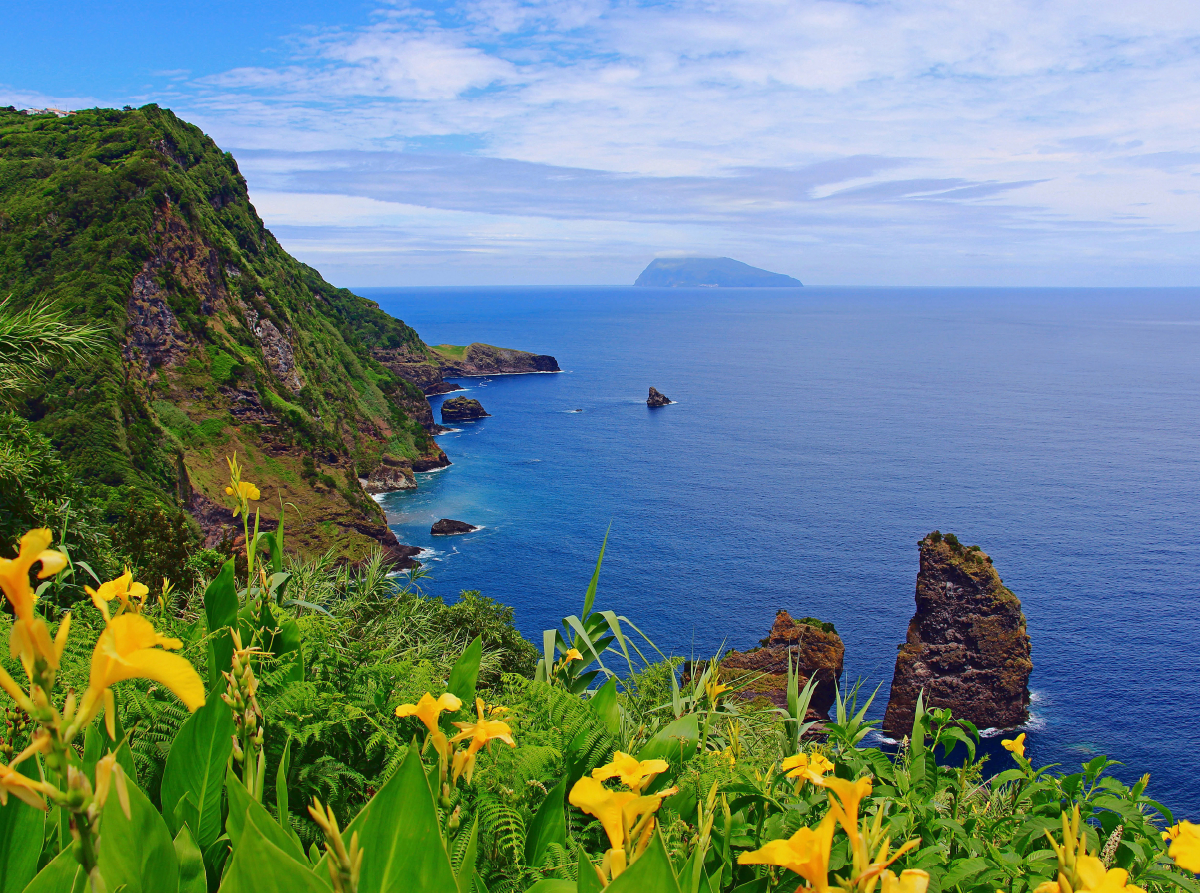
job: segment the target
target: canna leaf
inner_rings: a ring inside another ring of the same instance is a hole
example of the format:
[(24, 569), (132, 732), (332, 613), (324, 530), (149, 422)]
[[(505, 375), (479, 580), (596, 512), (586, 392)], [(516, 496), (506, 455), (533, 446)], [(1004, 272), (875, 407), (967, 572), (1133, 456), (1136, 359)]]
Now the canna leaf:
[(600, 572), (609, 534), (611, 530), (611, 522), (605, 534), (593, 574), (586, 591), (583, 611), (582, 616), (586, 619), (591, 612), (595, 600)]
[(462, 860), (456, 871), (458, 893), (470, 893), (476, 873), (476, 867), (478, 851), (478, 818), (473, 823), (470, 831), (466, 849), (462, 856)]
[(605, 893), (644, 893), (649, 890), (658, 893), (679, 893), (679, 887), (669, 858), (657, 827), (650, 844), (644, 853), (605, 889)]
[(124, 885), (128, 893), (157, 893), (178, 888), (179, 866), (173, 839), (162, 816), (136, 784), (127, 782), (130, 817), (126, 817), (116, 792), (106, 801), (101, 820), (103, 832), (98, 861), (99, 871), (110, 891)]
[(24, 893), (84, 893), (88, 881), (69, 846), (43, 868), (24, 889)]
[(193, 836), (201, 850), (206, 850), (221, 833), (221, 802), (227, 764), (232, 750), (232, 740), (235, 730), (230, 709), (216, 692), (211, 692), (204, 705), (189, 717), (179, 730), (168, 754), (161, 789), (163, 812), (177, 835), (180, 827), (175, 818), (177, 806), (185, 795), (189, 795), (196, 812), (196, 825), (192, 828)]
[(603, 724), (612, 736), (619, 735), (621, 724), (621, 715), (617, 695), (616, 677), (610, 677), (606, 683), (593, 695), (588, 704), (592, 712)]
[(179, 868), (179, 893), (206, 893), (207, 889), (206, 875), (202, 853), (191, 834), (187, 826), (183, 826), (175, 837), (174, 845)]
[(552, 788), (543, 801), (528, 828), (526, 836), (524, 857), (526, 866), (533, 868), (541, 868), (550, 844), (557, 843), (565, 849), (567, 845), (565, 806), (567, 780), (565, 776)]
[(247, 823), (240, 844), (236, 847), (230, 868), (220, 886), (220, 893), (329, 893), (330, 888), (327, 882), (323, 882), (306, 864), (296, 862), (290, 855), (266, 838), (257, 824)]
[(455, 663), (449, 676), (448, 691), (460, 699), (464, 705), (470, 707), (474, 704), (479, 670), (482, 657), (482, 646), (481, 637), (476, 636), (463, 652)]
[[(0, 807), (0, 893), (21, 893), (35, 876), (45, 828), (46, 814), (14, 796), (9, 796), (7, 805)], [(36, 763), (31, 760), (18, 765), (17, 770), (25, 774), (37, 771)]]
[(227, 774), (226, 785), (229, 801), (229, 811), (226, 825), (235, 857), (246, 836), (252, 828), (269, 842), (292, 859), (306, 865), (308, 860), (299, 841), (288, 834), (260, 803), (251, 796), (231, 768)]
[(229, 630), (237, 621), (238, 607), (238, 597), (235, 583), (234, 558), (225, 562), (217, 576), (206, 588), (203, 598), (208, 632), (211, 637), (209, 641), (209, 690), (223, 688), (224, 680), (222, 673), (231, 667), (233, 648)]
[(289, 806), (287, 780), (290, 761), (290, 754), (291, 736), (289, 735), (277, 770), (276, 785), (276, 806), (277, 818), (282, 829), (291, 830), (289, 815)]

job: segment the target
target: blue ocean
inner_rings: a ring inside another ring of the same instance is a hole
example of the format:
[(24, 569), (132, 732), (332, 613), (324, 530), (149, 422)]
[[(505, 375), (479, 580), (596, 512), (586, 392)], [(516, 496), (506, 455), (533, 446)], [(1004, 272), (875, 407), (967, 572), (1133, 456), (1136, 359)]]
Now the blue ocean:
[[(913, 613), (918, 539), (936, 528), (982, 547), (1023, 604), (1033, 645), (1033, 716), (1027, 728), (1030, 758), (1072, 769), (1100, 752), (1126, 764), (1116, 772), (1128, 782), (1150, 771), (1150, 795), (1194, 818), (1200, 813), (1200, 780), (1194, 748), (1200, 724), (1200, 289), (978, 289), (944, 288), (665, 289), (573, 288), (421, 288), (361, 290), (432, 343), (488, 343), (555, 355), (563, 373), (460, 380), (492, 415), (439, 438), (454, 465), (419, 477), (419, 490), (386, 495), (381, 501), (400, 540), (427, 549), (428, 591), (449, 599), (472, 588), (514, 607), (519, 628), (535, 642), (565, 614), (578, 612), (605, 531), (612, 526), (596, 605), (627, 615), (666, 653), (705, 657), (723, 647), (748, 648), (766, 635), (778, 608), (834, 622), (846, 645), (846, 684), (862, 678), (868, 691), (883, 683), (871, 714), (881, 718), (898, 646)], [(430, 523), (444, 516), (483, 526), (476, 534), (431, 538)], [(993, 773), (1011, 764), (994, 736), (985, 742)], [(650, 385), (676, 402), (655, 411), (644, 405)]]

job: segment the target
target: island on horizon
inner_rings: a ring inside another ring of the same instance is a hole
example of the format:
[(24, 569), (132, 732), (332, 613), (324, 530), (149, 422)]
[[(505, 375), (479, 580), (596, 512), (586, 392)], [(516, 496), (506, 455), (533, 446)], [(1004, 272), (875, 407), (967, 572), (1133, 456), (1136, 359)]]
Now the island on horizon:
[(655, 258), (643, 271), (635, 282), (634, 286), (673, 287), (802, 287), (803, 283), (793, 277), (760, 269), (727, 257), (712, 258), (689, 257), (685, 258)]

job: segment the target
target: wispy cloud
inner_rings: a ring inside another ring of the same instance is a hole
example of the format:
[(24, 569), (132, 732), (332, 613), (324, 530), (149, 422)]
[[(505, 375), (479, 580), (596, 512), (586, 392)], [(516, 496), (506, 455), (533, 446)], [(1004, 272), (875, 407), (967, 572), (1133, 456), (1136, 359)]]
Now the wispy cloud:
[[(380, 244), (412, 246), (407, 227), (421, 215), (443, 214), (423, 252), (440, 253), (472, 279), (474, 258), (511, 251), (516, 271), (540, 256), (564, 282), (586, 268), (589, 281), (624, 281), (633, 257), (680, 250), (752, 253), (756, 261), (817, 281), (1195, 282), (1200, 258), (1183, 248), (1198, 230), (1195, 196), (1200, 162), (1200, 5), (1182, 0), (1013, 0), (985, 5), (969, 0), (462, 0), (382, 3), (369, 26), (298, 33), (283, 61), (174, 85), (170, 102), (238, 153), (270, 225), (274, 209), (288, 208), (286, 244), (327, 261), (351, 245), (317, 217), (335, 195), (376, 201), (338, 219)], [(369, 279), (414, 273), (407, 247), (388, 266), (383, 249)], [(354, 282), (354, 266), (335, 263)]]

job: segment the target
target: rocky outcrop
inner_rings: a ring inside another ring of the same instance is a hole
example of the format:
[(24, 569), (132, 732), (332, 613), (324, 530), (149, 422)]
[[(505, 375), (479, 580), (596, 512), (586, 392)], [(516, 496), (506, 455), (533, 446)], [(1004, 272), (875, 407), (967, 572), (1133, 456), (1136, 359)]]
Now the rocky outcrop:
[(976, 546), (963, 547), (955, 536), (934, 531), (919, 543), (920, 565), (916, 588), (916, 612), (908, 627), (907, 641), (900, 646), (883, 727), (894, 738), (910, 734), (917, 695), (924, 690), (925, 705), (950, 709), (955, 717), (971, 721), (981, 728), (1012, 728), (1027, 721), (1030, 697), (1027, 683), (1032, 669), (1030, 641), (1019, 599), (1004, 586), (989, 557)]
[(745, 652), (729, 651), (721, 662), (722, 674), (726, 681), (753, 679), (738, 695), (745, 699), (765, 698), (778, 707), (787, 708), (787, 676), (789, 657), (798, 674), (798, 684), (801, 690), (814, 675), (817, 681), (809, 707), (809, 719), (825, 719), (835, 700), (835, 689), (843, 670), (844, 646), (833, 625), (810, 617), (797, 621), (785, 610), (779, 610), (768, 636), (758, 647)]
[(431, 535), (439, 536), (463, 534), (472, 532), (478, 530), (478, 527), (461, 521), (443, 518), (434, 523), (431, 528)]
[(669, 405), (672, 401), (652, 386), (649, 389), (649, 394), (646, 402), (649, 407), (654, 408)]
[(474, 343), (463, 348), (450, 345), (442, 345), (432, 348), (439, 359), (443, 375), (475, 377), (488, 375), (544, 373), (561, 371), (554, 356), (536, 354), (478, 343)]
[(411, 465), (402, 462), (390, 456), (384, 456), (377, 467), (372, 471), (366, 479), (359, 479), (366, 493), (373, 495), (402, 490), (416, 489), (417, 485), (413, 476)]
[(478, 400), (461, 397), (456, 397), (444, 401), (441, 406), (441, 414), (443, 423), (467, 421), (481, 418), (490, 417)]

